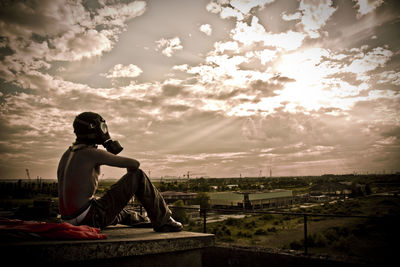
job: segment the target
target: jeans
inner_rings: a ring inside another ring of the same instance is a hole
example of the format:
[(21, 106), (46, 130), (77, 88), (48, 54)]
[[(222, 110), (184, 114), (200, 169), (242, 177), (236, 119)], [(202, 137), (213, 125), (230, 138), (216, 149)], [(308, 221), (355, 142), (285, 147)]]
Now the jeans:
[(107, 226), (119, 223), (126, 221), (126, 217), (130, 215), (128, 211), (124, 209), (133, 196), (140, 202), (145, 209), (153, 227), (154, 228), (165, 224), (171, 215), (171, 211), (169, 209), (160, 193), (151, 182), (146, 174), (140, 169), (133, 171), (129, 171), (114, 184), (110, 188), (103, 196), (97, 199), (92, 199), (91, 207), (86, 217), (81, 223), (94, 227), (103, 229)]

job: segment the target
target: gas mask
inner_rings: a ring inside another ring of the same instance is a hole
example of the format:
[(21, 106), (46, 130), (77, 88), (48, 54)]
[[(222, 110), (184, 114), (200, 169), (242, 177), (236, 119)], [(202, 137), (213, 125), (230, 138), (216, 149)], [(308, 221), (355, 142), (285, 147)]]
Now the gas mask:
[(85, 134), (80, 134), (76, 133), (77, 137), (84, 138), (94, 141), (94, 143), (103, 145), (107, 151), (115, 155), (119, 153), (123, 150), (123, 148), (118, 141), (114, 140), (111, 140), (107, 125), (106, 124), (104, 119), (100, 118), (99, 118), (92, 123), (76, 118), (75, 117), (75, 121), (81, 124), (88, 126), (88, 128), (91, 133)]

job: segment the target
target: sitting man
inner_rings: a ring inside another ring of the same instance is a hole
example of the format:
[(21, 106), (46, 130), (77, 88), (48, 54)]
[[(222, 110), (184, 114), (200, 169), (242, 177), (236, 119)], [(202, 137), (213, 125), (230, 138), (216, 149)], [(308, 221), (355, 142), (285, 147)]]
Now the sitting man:
[[(183, 230), (182, 224), (176, 221), (171, 217), (171, 213), (159, 191), (155, 188), (145, 173), (139, 167), (140, 163), (134, 159), (115, 155), (121, 152), (122, 148), (118, 141), (111, 140), (105, 120), (99, 114), (91, 112), (85, 112), (78, 115), (73, 122), (73, 126), (76, 137), (76, 141), (63, 155), (59, 163), (57, 174), (58, 178), (59, 208), (63, 221), (76, 225), (87, 225), (103, 229), (107, 226), (118, 224), (133, 225), (139, 221), (144, 221), (134, 212), (129, 211), (125, 207), (133, 196), (143, 205), (151, 222), (153, 229), (158, 232), (175, 232)], [(121, 178), (100, 198), (94, 198), (98, 185), (98, 177), (100, 173), (100, 165), (105, 165), (123, 168), (127, 168), (127, 173)], [(98, 143), (103, 145), (107, 151), (97, 148)]]

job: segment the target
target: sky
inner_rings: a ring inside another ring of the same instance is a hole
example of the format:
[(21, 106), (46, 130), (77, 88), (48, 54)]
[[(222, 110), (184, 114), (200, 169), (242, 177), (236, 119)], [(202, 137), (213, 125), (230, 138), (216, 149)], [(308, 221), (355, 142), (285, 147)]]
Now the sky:
[[(156, 0), (150, 1), (84, 0), (40, 0), (8, 1), (0, 0), (0, 178), (26, 178), (25, 170), (29, 169), (31, 177), (55, 178), (60, 157), (75, 140), (72, 125), (75, 116), (84, 111), (98, 112), (106, 121), (112, 138), (118, 140), (124, 148), (120, 155), (134, 158), (141, 162), (141, 168), (153, 177), (169, 176), (212, 177), (302, 176), (309, 175), (360, 173), (388, 173), (400, 171), (400, 2), (381, 0), (284, 0)], [(124, 169), (102, 167), (102, 178), (117, 178), (124, 174)]]

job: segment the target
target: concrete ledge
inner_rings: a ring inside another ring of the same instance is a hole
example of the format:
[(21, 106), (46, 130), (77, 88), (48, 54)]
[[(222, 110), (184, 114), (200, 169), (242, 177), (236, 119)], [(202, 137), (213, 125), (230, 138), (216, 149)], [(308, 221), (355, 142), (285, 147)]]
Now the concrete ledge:
[(214, 235), (189, 232), (167, 233), (159, 233), (155, 232), (151, 229), (141, 229), (122, 226), (117, 226), (105, 229), (101, 232), (108, 236), (108, 239), (102, 240), (52, 241), (24, 241), (4, 243), (0, 244), (1, 257), (3, 262), (24, 263), (34, 263), (47, 264), (89, 261), (94, 260), (116, 259), (149, 255), (177, 253), (178, 252), (199, 251), (205, 248), (214, 246)]

